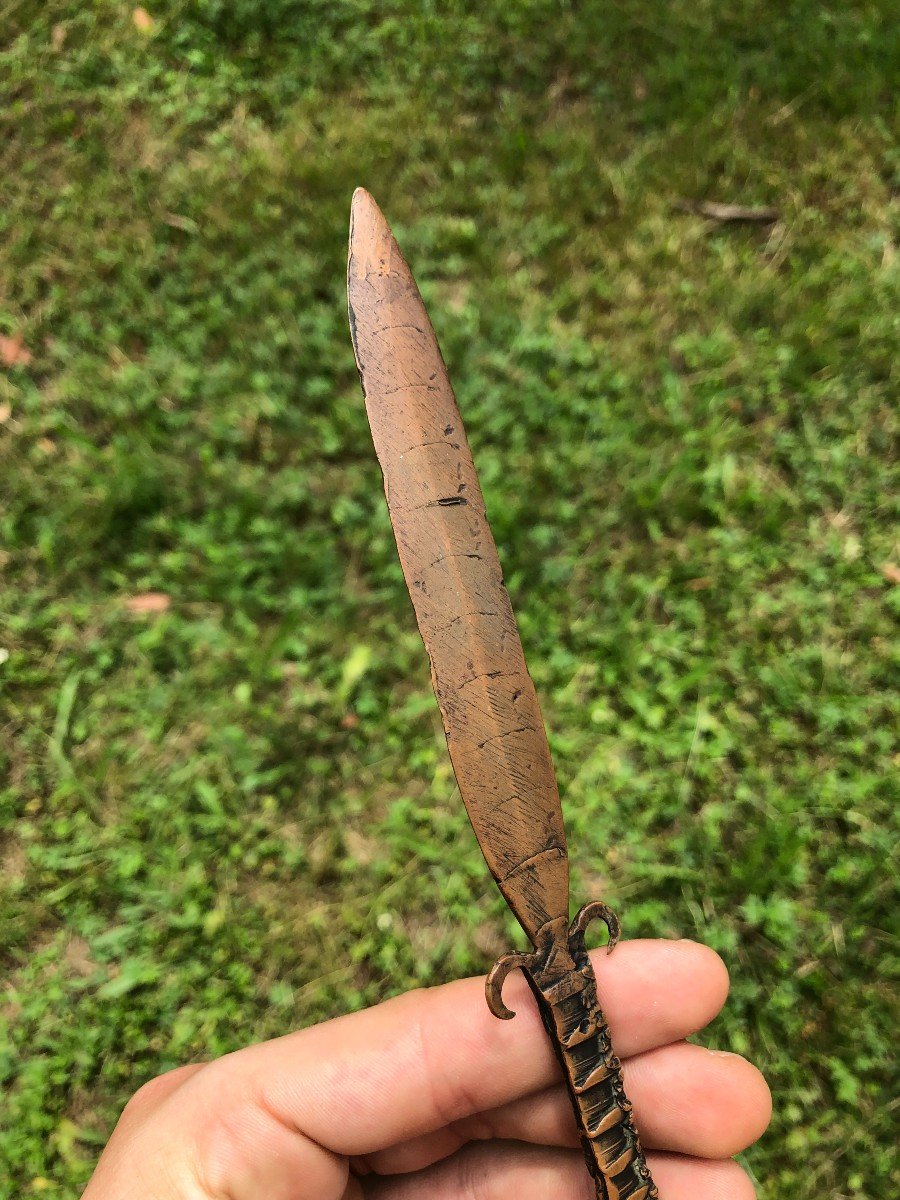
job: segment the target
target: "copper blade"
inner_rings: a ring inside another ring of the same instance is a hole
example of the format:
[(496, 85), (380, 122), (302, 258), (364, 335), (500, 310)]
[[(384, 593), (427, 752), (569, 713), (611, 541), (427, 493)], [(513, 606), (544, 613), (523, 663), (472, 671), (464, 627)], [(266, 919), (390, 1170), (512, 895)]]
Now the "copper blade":
[(528, 671), (462, 421), (431, 323), (411, 273), (380, 210), (367, 192), (359, 188), (353, 198), (348, 269), (348, 302), (353, 345), (403, 571), (432, 668), (433, 683), (458, 784), (485, 859), (506, 900), (530, 937), (547, 921), (568, 915), (568, 866), (560, 800), (537, 696)]

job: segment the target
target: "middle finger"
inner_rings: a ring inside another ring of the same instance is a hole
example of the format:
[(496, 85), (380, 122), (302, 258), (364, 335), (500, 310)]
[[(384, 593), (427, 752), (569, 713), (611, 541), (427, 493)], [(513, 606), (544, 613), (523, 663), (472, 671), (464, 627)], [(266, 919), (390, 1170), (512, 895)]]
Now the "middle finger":
[[(645, 1147), (709, 1158), (727, 1158), (737, 1153), (757, 1139), (769, 1123), (772, 1102), (765, 1080), (754, 1066), (738, 1055), (719, 1053), (683, 1041), (633, 1057), (623, 1064), (627, 1092), (635, 1107), (635, 1121)], [(563, 1147), (579, 1144), (569, 1098), (563, 1086), (554, 1086), (497, 1108), (460, 1120), (434, 1133), (417, 1137), (365, 1158), (367, 1167), (384, 1175), (419, 1170), (458, 1151), (465, 1143), (496, 1138)]]

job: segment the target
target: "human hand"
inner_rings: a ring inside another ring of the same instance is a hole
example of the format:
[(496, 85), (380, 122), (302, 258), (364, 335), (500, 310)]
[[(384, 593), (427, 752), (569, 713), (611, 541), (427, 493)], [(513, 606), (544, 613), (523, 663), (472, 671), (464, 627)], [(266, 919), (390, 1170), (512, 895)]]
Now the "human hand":
[[(595, 1194), (578, 1145), (574, 1120), (556, 1062), (524, 979), (512, 977), (506, 989), (517, 1019), (501, 1023), (485, 1008), (483, 980), (471, 979), (404, 995), (371, 1009), (237, 1051), (208, 1064), (181, 1067), (143, 1086), (125, 1109), (82, 1200), (410, 1200), (593, 1200)], [(726, 970), (715, 952), (691, 942), (635, 941), (622, 943), (609, 958), (601, 950), (592, 955), (604, 1006), (660, 1200), (751, 1200), (755, 1190), (743, 1170), (728, 1158), (759, 1138), (770, 1117), (770, 1093), (758, 1070), (739, 1056), (713, 1052), (682, 1040), (705, 1026), (719, 1011), (729, 990)]]

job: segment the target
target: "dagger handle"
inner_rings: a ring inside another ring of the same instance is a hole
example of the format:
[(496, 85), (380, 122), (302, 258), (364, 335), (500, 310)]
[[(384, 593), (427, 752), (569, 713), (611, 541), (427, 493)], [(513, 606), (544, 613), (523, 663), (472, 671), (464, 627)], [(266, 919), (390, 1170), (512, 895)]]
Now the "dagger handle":
[(499, 1016), (512, 1015), (499, 998), (503, 980), (510, 970), (520, 966), (536, 999), (541, 1018), (563, 1072), (575, 1116), (585, 1160), (596, 1189), (597, 1200), (657, 1200), (657, 1194), (632, 1117), (632, 1107), (625, 1094), (620, 1061), (612, 1049), (608, 1025), (598, 1002), (595, 976), (584, 943), (584, 930), (595, 916), (605, 920), (610, 930), (610, 950), (618, 939), (618, 920), (604, 904), (589, 904), (582, 909), (569, 928), (547, 930), (548, 937), (537, 939), (537, 950), (531, 955), (513, 954), (498, 961), (488, 978), (487, 992), (490, 1008)]

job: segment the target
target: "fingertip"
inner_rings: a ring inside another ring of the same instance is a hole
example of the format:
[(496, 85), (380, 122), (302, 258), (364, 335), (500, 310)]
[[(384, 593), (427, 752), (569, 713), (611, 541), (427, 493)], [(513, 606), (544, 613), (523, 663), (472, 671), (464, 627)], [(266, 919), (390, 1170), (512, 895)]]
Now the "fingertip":
[(729, 984), (728, 970), (718, 953), (705, 945), (689, 940), (674, 941), (642, 939), (622, 943), (608, 959), (601, 949), (591, 953), (597, 977), (601, 1005), (607, 1013), (614, 1036), (618, 1041), (620, 1055), (630, 1055), (683, 1038), (704, 1028), (719, 1012), (728, 994)]
[(649, 1153), (648, 1164), (662, 1200), (755, 1200), (756, 1189), (746, 1171), (733, 1160), (715, 1160), (692, 1158), (667, 1154)]
[(698, 1028), (702, 1028), (717, 1016), (726, 1002), (730, 989), (730, 974), (726, 963), (717, 951), (707, 945), (688, 939), (683, 939), (677, 943), (683, 950), (690, 964), (698, 984), (698, 1017), (702, 1018)]
[(725, 1159), (745, 1149), (758, 1139), (767, 1126), (771, 1111), (771, 1098), (764, 1079), (754, 1066), (738, 1055), (722, 1054), (682, 1041), (628, 1059), (625, 1064), (626, 1089), (635, 1107), (635, 1119), (647, 1148), (716, 1160)]
[(740, 1131), (740, 1140), (736, 1145), (734, 1141), (722, 1153), (735, 1154), (741, 1152), (754, 1143), (762, 1136), (770, 1124), (773, 1108), (772, 1094), (764, 1075), (755, 1065), (739, 1054), (720, 1051), (708, 1051), (714, 1058), (725, 1060), (732, 1075), (731, 1092), (735, 1109), (735, 1119), (732, 1123), (733, 1128)]
[(695, 956), (699, 968), (708, 978), (712, 994), (717, 998), (719, 1007), (726, 1001), (730, 988), (730, 975), (727, 965), (719, 953), (708, 945), (689, 939), (682, 939), (678, 944), (689, 948), (689, 953)]

